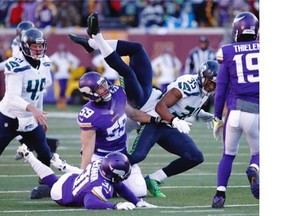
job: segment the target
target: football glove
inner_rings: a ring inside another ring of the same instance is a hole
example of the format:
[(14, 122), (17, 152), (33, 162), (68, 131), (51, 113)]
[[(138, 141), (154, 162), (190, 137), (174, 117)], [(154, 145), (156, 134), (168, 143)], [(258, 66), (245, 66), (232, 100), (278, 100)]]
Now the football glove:
[(143, 199), (139, 199), (141, 200), (136, 204), (136, 207), (141, 208), (157, 208), (157, 206), (155, 205), (150, 204), (143, 200)]
[(214, 127), (214, 115), (208, 112), (206, 112), (202, 109), (201, 109), (197, 116), (205, 122), (208, 129), (213, 129)]
[(214, 139), (218, 141), (222, 141), (223, 139), (223, 133), (224, 125), (224, 121), (219, 119), (220, 118), (215, 117), (217, 118), (214, 118), (214, 124), (213, 133)]
[(132, 210), (137, 207), (132, 203), (130, 202), (119, 202), (119, 204), (118, 202), (114, 208), (117, 210)]
[(192, 125), (192, 123), (187, 122), (184, 120), (179, 119), (178, 117), (174, 117), (172, 120), (171, 124), (173, 128), (177, 128), (181, 133), (189, 133), (190, 131), (190, 125)]

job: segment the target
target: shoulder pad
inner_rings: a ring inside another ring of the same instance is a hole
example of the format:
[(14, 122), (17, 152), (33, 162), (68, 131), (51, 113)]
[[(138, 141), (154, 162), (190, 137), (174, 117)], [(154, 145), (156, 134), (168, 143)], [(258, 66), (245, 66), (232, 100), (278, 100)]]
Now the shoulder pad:
[(183, 75), (181, 76), (176, 80), (178, 89), (182, 92), (183, 96), (185, 95), (189, 97), (189, 96), (194, 95), (198, 95), (200, 94), (199, 90), (199, 86), (197, 81), (196, 76), (194, 76), (189, 74), (187, 75)]
[(14, 73), (23, 72), (27, 70), (31, 69), (31, 67), (27, 62), (26, 60), (18, 57), (12, 57), (6, 60), (5, 68), (8, 70), (6, 72)]
[(41, 61), (44, 66), (49, 67), (51, 66), (51, 60), (50, 59), (46, 54)]

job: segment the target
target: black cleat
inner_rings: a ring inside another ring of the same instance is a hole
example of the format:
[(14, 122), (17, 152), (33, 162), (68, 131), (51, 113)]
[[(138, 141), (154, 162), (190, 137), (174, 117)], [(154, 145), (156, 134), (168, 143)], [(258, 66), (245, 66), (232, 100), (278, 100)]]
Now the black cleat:
[(88, 53), (90, 53), (94, 51), (94, 49), (90, 47), (88, 42), (89, 38), (78, 36), (74, 34), (68, 34), (68, 37), (75, 43), (82, 45)]
[(87, 27), (87, 32), (90, 37), (92, 37), (92, 35), (95, 35), (100, 32), (98, 20), (98, 13), (96, 12), (94, 13), (92, 13), (87, 19), (87, 23), (88, 29)]
[(215, 196), (213, 199), (212, 208), (224, 208), (225, 198), (221, 196)]
[(41, 199), (45, 197), (50, 197), (50, 193), (51, 189), (49, 186), (45, 185), (40, 185), (36, 187), (31, 191), (30, 195), (30, 199)]

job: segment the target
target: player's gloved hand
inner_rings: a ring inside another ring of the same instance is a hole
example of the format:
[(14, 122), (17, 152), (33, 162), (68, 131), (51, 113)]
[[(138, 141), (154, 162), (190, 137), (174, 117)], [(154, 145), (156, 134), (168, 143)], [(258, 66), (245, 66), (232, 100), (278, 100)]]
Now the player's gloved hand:
[(178, 117), (174, 117), (172, 120), (171, 124), (173, 128), (177, 128), (181, 133), (189, 133), (190, 131), (190, 125), (192, 125), (192, 123), (187, 122), (184, 120), (179, 119)]
[(117, 210), (132, 210), (136, 208), (136, 207), (133, 203), (129, 202), (120, 202), (116, 204), (114, 208)]
[(214, 118), (214, 124), (213, 133), (214, 139), (218, 141), (222, 141), (223, 139), (223, 133), (224, 125), (224, 121), (219, 119), (220, 118), (215, 117), (217, 118)]
[(161, 118), (160, 116), (156, 117), (151, 116), (150, 121), (150, 123), (159, 124), (168, 124), (169, 122)]
[(201, 109), (198, 114), (197, 116), (205, 122), (208, 129), (213, 129), (214, 127), (214, 115), (208, 112), (206, 112), (202, 109)]
[(157, 206), (155, 205), (150, 204), (145, 201), (142, 199), (136, 204), (136, 207), (141, 208), (157, 208)]

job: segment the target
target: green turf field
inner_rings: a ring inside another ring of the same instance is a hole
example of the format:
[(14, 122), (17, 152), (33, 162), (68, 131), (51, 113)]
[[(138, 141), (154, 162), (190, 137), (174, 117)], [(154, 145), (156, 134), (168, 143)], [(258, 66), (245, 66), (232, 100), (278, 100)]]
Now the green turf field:
[[(230, 179), (225, 208), (219, 210), (211, 208), (211, 204), (215, 191), (217, 165), (222, 152), (222, 146), (220, 142), (216, 142), (213, 138), (212, 131), (207, 130), (205, 124), (201, 122), (195, 122), (192, 126), (190, 134), (203, 152), (205, 159), (204, 163), (197, 167), (180, 175), (168, 178), (161, 187), (163, 192), (168, 197), (164, 198), (154, 198), (149, 193), (145, 200), (160, 207), (156, 209), (139, 209), (132, 211), (115, 211), (101, 210), (89, 211), (84, 209), (65, 207), (59, 206), (48, 198), (37, 200), (30, 200), (29, 195), (32, 188), (37, 185), (37, 177), (31, 167), (22, 160), (16, 161), (13, 158), (19, 143), (14, 141), (8, 146), (0, 157), (0, 215), (38, 215), (36, 216), (53, 215), (69, 216), (78, 215), (107, 215), (111, 216), (116, 215), (127, 215), (156, 216), (160, 215), (197, 216), (246, 216), (259, 215), (259, 201), (254, 198), (251, 193), (245, 171), (249, 161), (249, 151), (245, 140), (243, 139), (239, 150), (239, 154), (234, 163), (232, 175)], [(79, 129), (75, 119), (76, 113), (70, 113), (66, 119), (65, 114), (56, 115), (48, 109), (49, 123), (48, 137), (60, 138), (60, 145), (57, 152), (68, 162), (73, 165), (80, 165), (80, 160), (79, 152), (80, 148)], [(146, 160), (141, 163), (140, 166), (144, 175), (151, 173), (164, 166), (169, 162), (176, 157), (161, 149), (159, 146), (155, 145)], [(136, 134), (130, 134), (129, 139), (130, 144)], [(114, 198), (109, 201), (117, 202), (121, 200), (120, 198)], [(69, 107), (69, 111), (79, 109)], [(60, 175), (60, 171), (56, 170), (55, 172)]]

